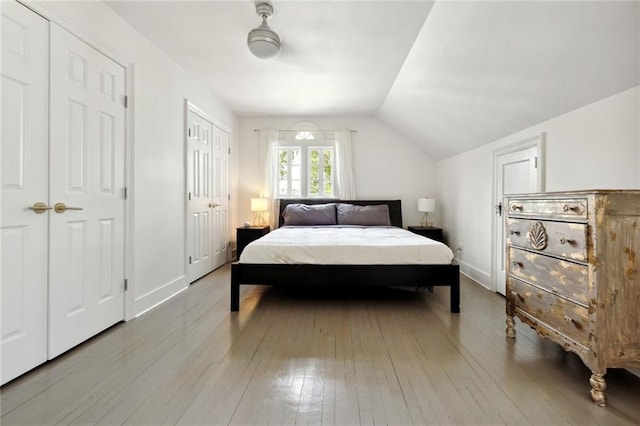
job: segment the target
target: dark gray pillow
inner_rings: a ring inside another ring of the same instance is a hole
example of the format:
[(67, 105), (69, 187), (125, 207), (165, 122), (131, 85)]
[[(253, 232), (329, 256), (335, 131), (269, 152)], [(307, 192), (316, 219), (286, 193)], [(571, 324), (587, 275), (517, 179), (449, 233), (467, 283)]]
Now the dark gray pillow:
[(335, 203), (329, 203), (327, 204), (318, 204), (314, 205), (300, 204), (290, 204), (286, 206), (282, 214), (284, 221), (283, 226), (302, 226), (325, 225), (336, 225), (336, 207)]
[(363, 206), (341, 203), (337, 203), (337, 225), (384, 226), (389, 226), (391, 225), (388, 205), (384, 204), (378, 205), (369, 205)]

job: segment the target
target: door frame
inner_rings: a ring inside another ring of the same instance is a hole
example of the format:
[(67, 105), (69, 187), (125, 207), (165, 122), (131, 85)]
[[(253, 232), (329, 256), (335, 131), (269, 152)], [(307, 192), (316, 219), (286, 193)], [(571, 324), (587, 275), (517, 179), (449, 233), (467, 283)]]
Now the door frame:
[(126, 190), (124, 221), (124, 268), (128, 286), (124, 293), (124, 320), (128, 321), (136, 317), (135, 308), (135, 293), (134, 242), (133, 238), (134, 232), (133, 226), (135, 222), (133, 205), (134, 185), (134, 159), (133, 155), (134, 139), (134, 125), (135, 63), (120, 52), (116, 54), (63, 19), (48, 9), (45, 3), (35, 3), (24, 0), (16, 0), (16, 1), (50, 22), (58, 25), (121, 66), (125, 69), (125, 95), (127, 99), (125, 110), (124, 130), (125, 134), (124, 161), (124, 182)]
[[(492, 151), (492, 174), (491, 205), (492, 217), (491, 240), (491, 269), (490, 290), (497, 293), (497, 267), (496, 248), (497, 228), (503, 226), (504, 216), (495, 214), (494, 208), (497, 202), (501, 202), (501, 200), (497, 200), (497, 193), (496, 188), (498, 176), (498, 157), (515, 152), (535, 147), (537, 148), (537, 168), (538, 172), (537, 179), (537, 185), (539, 192), (545, 192), (545, 174), (546, 154), (545, 150), (546, 134), (544, 131), (539, 134), (496, 149)], [(502, 212), (504, 213), (504, 205)]]
[[(184, 99), (183, 124), (183, 175), (184, 187), (183, 191), (184, 207), (184, 222), (183, 227), (184, 231), (184, 252), (183, 275), (189, 282), (188, 275), (188, 270), (189, 266), (188, 255), (189, 250), (188, 245), (189, 240), (188, 229), (188, 194), (189, 190), (188, 183), (188, 138), (188, 127), (189, 129), (188, 115), (190, 111), (200, 116), (208, 121), (214, 126), (226, 132), (229, 136), (230, 147), (231, 145), (231, 132), (230, 128), (214, 118), (187, 98)], [(230, 222), (229, 218), (227, 218), (227, 228), (229, 228)], [(229, 175), (231, 174), (229, 169)]]

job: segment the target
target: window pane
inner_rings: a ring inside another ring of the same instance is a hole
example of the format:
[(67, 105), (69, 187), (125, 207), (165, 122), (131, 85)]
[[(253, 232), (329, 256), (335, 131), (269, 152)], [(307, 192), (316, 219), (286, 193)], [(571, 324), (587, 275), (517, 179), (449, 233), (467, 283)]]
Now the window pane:
[(314, 135), (311, 133), (307, 131), (300, 131), (295, 137), (296, 140), (312, 140), (314, 139)]
[(299, 165), (293, 165), (291, 168), (291, 179), (299, 180), (302, 178), (301, 173), (301, 166)]
[(292, 180), (291, 185), (291, 195), (295, 195), (296, 196), (301, 194), (301, 181), (297, 180)]
[(328, 150), (325, 150), (323, 154), (323, 165), (324, 179), (327, 180), (331, 180), (332, 176), (332, 151)]
[(316, 165), (316, 167), (319, 163), (319, 150), (317, 149), (311, 149), (309, 153), (309, 161), (311, 166)]
[(316, 165), (310, 167), (310, 173), (309, 180), (313, 182), (313, 181), (317, 181), (320, 179), (319, 174), (319, 167)]
[(324, 195), (333, 195), (333, 189), (331, 185), (331, 181), (327, 180), (325, 180), (324, 183)]
[(318, 174), (318, 166), (313, 166), (315, 167), (311, 167), (310, 171), (309, 184), (309, 193), (312, 195), (319, 195), (320, 193), (320, 180)]
[(287, 180), (279, 180), (278, 185), (278, 191), (279, 195), (288, 195), (288, 184)]
[(300, 148), (295, 148), (291, 149), (291, 164), (295, 164), (297, 165), (301, 164), (301, 152)]
[(285, 179), (287, 178), (288, 166), (288, 150), (284, 149), (279, 149), (278, 156), (279, 172), (279, 179)]

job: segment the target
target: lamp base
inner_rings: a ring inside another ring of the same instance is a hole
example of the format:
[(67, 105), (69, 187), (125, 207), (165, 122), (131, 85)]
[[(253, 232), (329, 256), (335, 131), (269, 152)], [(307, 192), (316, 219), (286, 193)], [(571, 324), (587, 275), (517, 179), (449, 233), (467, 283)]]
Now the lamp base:
[(424, 227), (429, 227), (433, 226), (432, 221), (431, 223), (428, 219), (428, 212), (425, 212), (421, 220), (420, 225)]
[(254, 226), (265, 226), (266, 224), (266, 222), (264, 218), (263, 212), (257, 212), (254, 218), (253, 223)]

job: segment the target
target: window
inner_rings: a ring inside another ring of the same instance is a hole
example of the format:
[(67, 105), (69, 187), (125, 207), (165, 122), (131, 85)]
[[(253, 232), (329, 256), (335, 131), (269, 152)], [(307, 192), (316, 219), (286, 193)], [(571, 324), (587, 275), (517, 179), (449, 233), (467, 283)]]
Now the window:
[(278, 142), (278, 179), (277, 188), (278, 196), (282, 198), (291, 197), (334, 197), (335, 161), (335, 149), (332, 141), (326, 141), (308, 131), (294, 132), (292, 138), (285, 138)]

